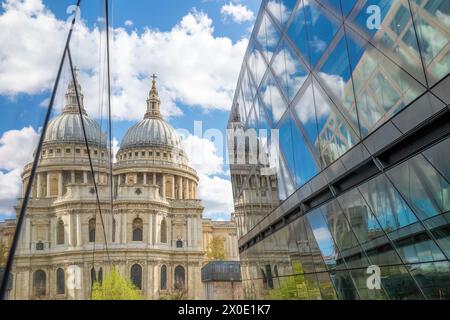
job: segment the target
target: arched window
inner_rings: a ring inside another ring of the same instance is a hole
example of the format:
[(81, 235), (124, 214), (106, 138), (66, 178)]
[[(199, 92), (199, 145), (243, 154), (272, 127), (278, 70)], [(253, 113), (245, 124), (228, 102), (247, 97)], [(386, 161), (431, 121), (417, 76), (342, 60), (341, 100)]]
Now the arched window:
[(167, 243), (167, 225), (166, 220), (164, 217), (161, 222), (160, 229), (160, 239), (161, 243)]
[(91, 270), (91, 286), (95, 285), (94, 284), (97, 280), (95, 268), (96, 267), (92, 267)]
[(142, 267), (138, 264), (134, 264), (131, 268), (131, 280), (135, 287), (139, 289), (140, 291), (142, 288)]
[(57, 225), (57, 244), (60, 245), (64, 244), (65, 240), (65, 229), (64, 222), (60, 219), (59, 218)]
[(174, 286), (176, 290), (183, 290), (185, 287), (185, 271), (184, 267), (180, 266), (176, 266), (174, 274), (175, 274), (175, 282)]
[(38, 298), (46, 295), (46, 273), (42, 270), (38, 270), (34, 272), (33, 280), (33, 284), (34, 296)]
[(167, 288), (167, 269), (166, 265), (162, 265), (161, 267), (160, 276), (160, 289), (162, 290), (166, 290)]
[(96, 220), (97, 219), (93, 218), (89, 220), (88, 226), (89, 242), (95, 242), (96, 223)]
[(60, 295), (66, 294), (65, 293), (65, 274), (64, 269), (60, 268), (58, 268), (56, 272), (56, 293)]
[(112, 224), (112, 242), (115, 242), (116, 232), (116, 221), (117, 220), (113, 219)]
[(132, 240), (135, 241), (143, 241), (143, 223), (142, 219), (138, 218), (137, 218), (133, 220), (133, 227)]

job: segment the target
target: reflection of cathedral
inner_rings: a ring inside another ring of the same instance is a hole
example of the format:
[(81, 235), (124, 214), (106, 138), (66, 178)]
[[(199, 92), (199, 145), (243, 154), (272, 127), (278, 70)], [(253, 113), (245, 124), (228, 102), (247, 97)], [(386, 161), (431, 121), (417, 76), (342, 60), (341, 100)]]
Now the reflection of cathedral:
[[(201, 282), (201, 268), (206, 261), (205, 252), (211, 237), (218, 236), (224, 240), (226, 260), (238, 260), (237, 243), (234, 222), (216, 222), (202, 218), (203, 208), (197, 194), (198, 178), (195, 170), (190, 167), (180, 139), (175, 131), (162, 117), (160, 110), (160, 101), (154, 78), (144, 119), (130, 128), (124, 137), (113, 170), (113, 189), (109, 188), (109, 166), (106, 140), (97, 122), (89, 118), (83, 106), (83, 95), (80, 93), (85, 128), (96, 177), (91, 174), (77, 102), (75, 84), (71, 82), (66, 93), (66, 106), (61, 114), (52, 120), (48, 126), (40, 162), (21, 234), (20, 244), (14, 260), (12, 299), (89, 299), (93, 280), (101, 281), (114, 265), (141, 290), (146, 299), (157, 299), (176, 290), (182, 291), (190, 299), (203, 299), (203, 290)], [(31, 165), (26, 165), (22, 176), (25, 186), (29, 180)], [(94, 178), (98, 185), (98, 202), (96, 196)], [(77, 91), (81, 93), (81, 86), (77, 83)]]

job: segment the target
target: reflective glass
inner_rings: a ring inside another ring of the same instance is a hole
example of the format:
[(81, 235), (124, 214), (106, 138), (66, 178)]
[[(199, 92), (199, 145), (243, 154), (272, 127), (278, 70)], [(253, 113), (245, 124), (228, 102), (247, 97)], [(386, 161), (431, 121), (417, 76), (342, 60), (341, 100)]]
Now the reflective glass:
[(266, 77), (261, 86), (260, 91), (260, 95), (264, 104), (268, 116), (274, 128), (278, 122), (281, 118), (285, 112), (287, 108), (286, 102), (285, 102), (271, 73), (269, 72)]
[[(357, 24), (358, 31), (374, 44), (378, 48), (404, 68), (410, 74), (416, 79), (425, 85), (426, 81), (422, 66), (417, 42), (415, 38), (414, 27), (408, 2), (407, 0), (370, 0), (365, 2), (352, 22)], [(378, 20), (378, 12), (375, 8), (379, 8), (380, 16)]]
[(333, 97), (335, 101), (343, 107), (349, 118), (357, 127), (358, 121), (357, 111), (355, 105), (355, 101), (351, 76), (351, 71), (346, 46), (345, 38), (343, 37), (336, 45), (323, 66), (320, 69), (319, 75), (324, 87), (329, 95)]
[(256, 38), (260, 45), (262, 46), (267, 62), (270, 62), (273, 54), (274, 53), (280, 38), (280, 34), (273, 24), (268, 14), (264, 13), (257, 33)]
[(356, 139), (354, 131), (342, 117), (342, 116), (317, 83), (316, 81), (313, 81), (314, 85), (314, 95), (316, 115), (318, 127), (319, 141), (320, 149), (322, 160), (325, 165), (328, 165), (338, 158), (354, 145), (357, 139)]
[(334, 200), (322, 207), (323, 213), (336, 244), (339, 248), (341, 253), (341, 257), (347, 264), (349, 268), (358, 268), (370, 265), (367, 260), (362, 251), (356, 238), (350, 226), (337, 201)]
[(443, 214), (424, 221), (425, 227), (430, 231), (440, 247), (443, 251), (447, 258), (450, 259), (450, 212)]
[(433, 85), (445, 76), (450, 72), (450, 3), (446, 0), (429, 0), (420, 4), (414, 1), (410, 1), (422, 55), (425, 62), (428, 74), (429, 85)]
[(287, 31), (287, 33), (290, 39), (295, 45), (298, 49), (299, 53), (303, 58), (303, 60), (308, 62), (310, 65), (310, 56), (308, 42), (307, 30), (305, 20), (305, 15), (302, 1), (300, 1), (298, 6), (295, 12), (291, 23)]
[(358, 113), (361, 133), (365, 136), (401, 110), (412, 101), (425, 91), (425, 87), (421, 86), (417, 81), (370, 44), (354, 32), (347, 28), (347, 46), (353, 73), (353, 81), (358, 109)]
[(304, 10), (308, 32), (308, 43), (310, 50), (310, 62), (311, 66), (315, 66), (320, 59), (333, 38), (339, 29), (339, 21), (313, 0), (305, 2)]
[(252, 74), (256, 87), (258, 87), (266, 71), (267, 67), (267, 65), (260, 51), (256, 48), (255, 44), (252, 44), (251, 47), (250, 53), (248, 58), (248, 62), (250, 73)]
[(381, 278), (381, 283), (384, 289), (391, 300), (406, 300), (425, 299), (421, 292), (417, 285), (412, 278), (404, 266), (385, 266), (380, 268)]
[[(427, 150), (423, 153), (425, 156), (433, 165), (443, 176), (447, 181), (450, 181), (450, 162), (448, 158), (448, 153), (450, 149), (450, 138), (449, 138), (439, 143), (431, 148)], [(449, 200), (450, 196), (447, 190), (447, 195), (445, 199)]]
[(331, 278), (333, 282), (340, 300), (359, 300), (360, 298), (358, 292), (355, 287), (355, 285), (349, 271), (335, 271), (331, 273)]
[(291, 102), (295, 96), (302, 85), (305, 81), (307, 77), (308, 73), (305, 67), (301, 64), (299, 60), (285, 40), (281, 44), (280, 49), (274, 58), (272, 65), (272, 69), (277, 77), (285, 95)]
[(315, 147), (316, 151), (320, 154), (320, 149), (318, 135), (317, 126), (315, 105), (313, 92), (311, 83), (303, 92), (300, 98), (296, 103), (293, 109), (294, 116), (301, 125), (306, 133), (306, 139), (309, 139), (309, 144)]
[(336, 247), (329, 229), (327, 224), (323, 216), (320, 208), (307, 214), (307, 219), (311, 228), (312, 232), (322, 255), (324, 261), (328, 270), (337, 269), (337, 259), (340, 255)]
[(338, 16), (342, 15), (347, 16), (351, 11), (355, 4), (356, 4), (357, 0), (318, 0), (336, 15)]
[(307, 182), (319, 172), (320, 164), (317, 163), (312, 153), (316, 151), (314, 147), (310, 142), (309, 146), (307, 143), (296, 124), (290, 116), (289, 120), (291, 124), (291, 136), (293, 149), (294, 161), (294, 174), (297, 185), (298, 188)]
[(443, 262), (416, 264), (407, 266), (411, 274), (415, 279), (424, 293), (427, 298), (433, 300), (446, 300), (450, 299), (450, 287), (449, 283), (450, 273), (450, 265), (448, 261)]
[(266, 7), (268, 11), (270, 11), (275, 18), (281, 25), (285, 25), (288, 21), (288, 20), (297, 1), (295, 0), (269, 0)]
[(379, 222), (385, 231), (388, 232), (398, 229), (411, 224), (417, 222), (417, 219), (413, 213), (389, 182), (384, 175), (380, 175), (361, 186), (359, 188), (364, 198), (377, 218)]
[(450, 202), (446, 199), (449, 195), (450, 187), (448, 183), (443, 178), (421, 154), (392, 169), (387, 172), (390, 179), (416, 213), (421, 219), (425, 219), (446, 211), (450, 211)]

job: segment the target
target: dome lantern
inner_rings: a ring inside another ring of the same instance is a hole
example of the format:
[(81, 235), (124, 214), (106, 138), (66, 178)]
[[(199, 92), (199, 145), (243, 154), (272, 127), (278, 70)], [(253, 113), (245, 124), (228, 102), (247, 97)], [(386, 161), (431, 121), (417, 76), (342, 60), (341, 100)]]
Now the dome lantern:
[(147, 111), (144, 117), (145, 119), (158, 118), (162, 118), (160, 111), (160, 100), (158, 91), (156, 87), (156, 79), (157, 77), (154, 73), (152, 76), (152, 87), (149, 93), (149, 97), (147, 100)]

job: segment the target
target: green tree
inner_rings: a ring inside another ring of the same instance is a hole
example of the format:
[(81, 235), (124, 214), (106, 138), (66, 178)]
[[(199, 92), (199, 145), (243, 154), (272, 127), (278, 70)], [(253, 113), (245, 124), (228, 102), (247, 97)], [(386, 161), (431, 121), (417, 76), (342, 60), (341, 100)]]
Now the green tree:
[(225, 248), (224, 241), (221, 237), (217, 236), (213, 236), (207, 248), (207, 258), (213, 260), (225, 260), (226, 255), (225, 254)]
[(123, 277), (116, 268), (113, 268), (109, 274), (103, 279), (102, 283), (98, 282), (94, 283), (92, 291), (92, 300), (143, 300), (142, 296), (139, 290), (133, 285), (131, 281)]

